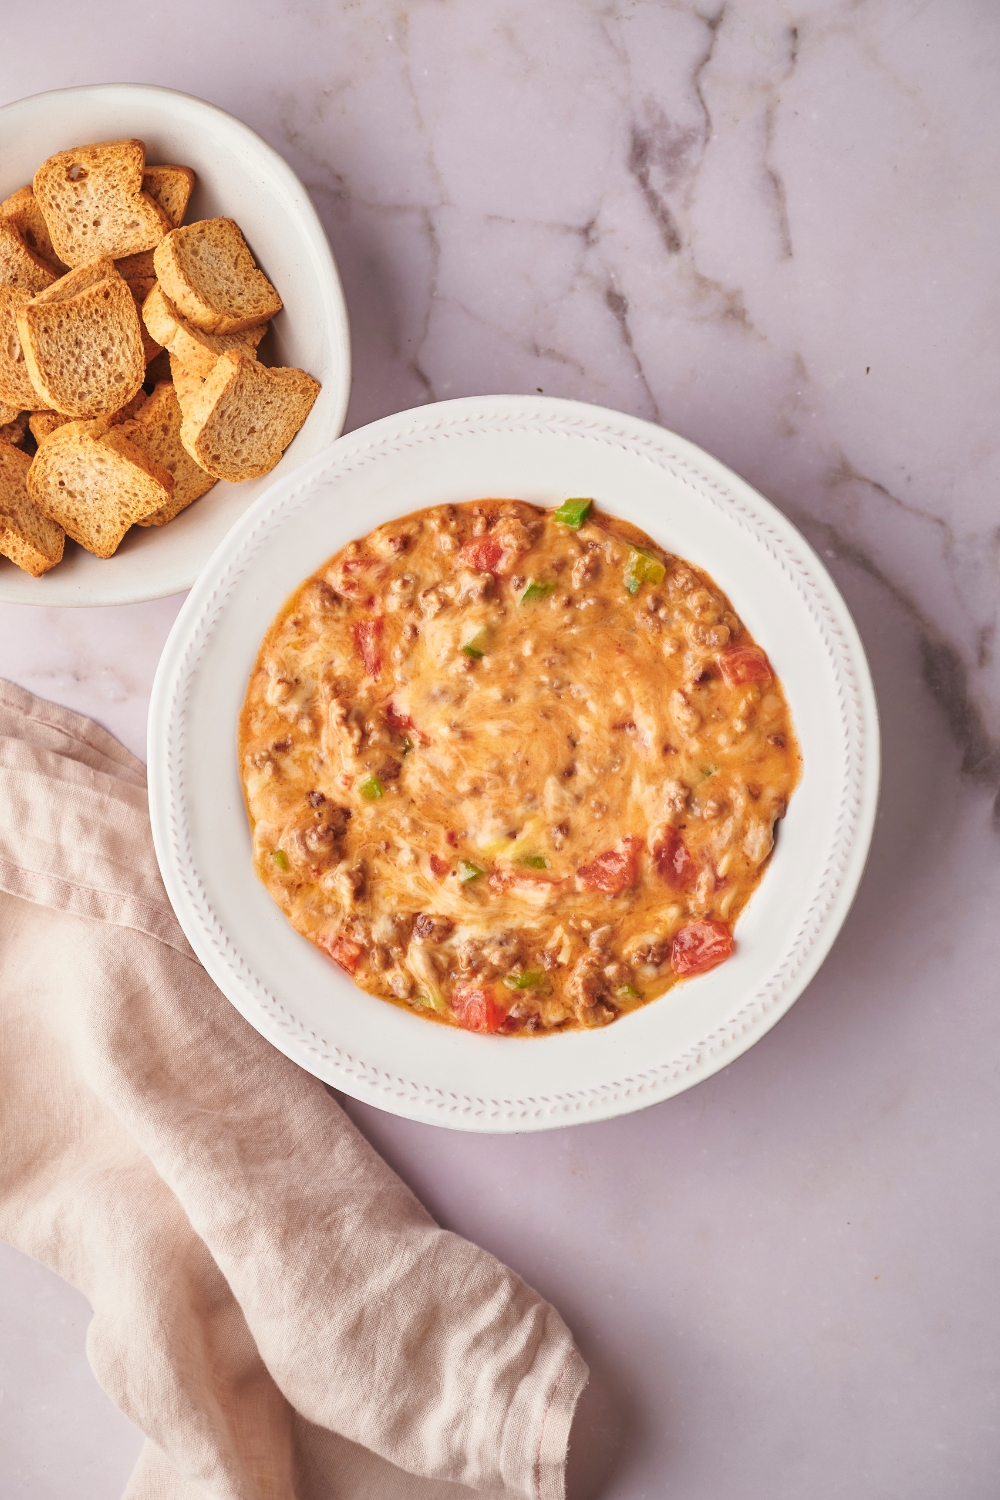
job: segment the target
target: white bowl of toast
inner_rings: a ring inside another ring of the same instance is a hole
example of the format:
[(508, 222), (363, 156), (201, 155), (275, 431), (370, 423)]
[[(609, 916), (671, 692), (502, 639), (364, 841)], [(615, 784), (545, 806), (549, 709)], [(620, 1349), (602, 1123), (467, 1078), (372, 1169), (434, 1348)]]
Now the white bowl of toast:
[(320, 451), (342, 431), (350, 387), (349, 329), (341, 286), (324, 230), (302, 184), (279, 155), (239, 120), (196, 98), (152, 86), (122, 84), (75, 88), (40, 95), (0, 108), (0, 530), (0, 601), (58, 605), (118, 604), (160, 597), (188, 588), (235, 520), (275, 478)]

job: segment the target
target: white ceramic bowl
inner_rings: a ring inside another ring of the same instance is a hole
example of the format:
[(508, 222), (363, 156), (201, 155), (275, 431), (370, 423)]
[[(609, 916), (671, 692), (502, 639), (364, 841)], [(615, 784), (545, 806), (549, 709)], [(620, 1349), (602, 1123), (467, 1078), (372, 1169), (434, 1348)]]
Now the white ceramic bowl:
[[(155, 680), (149, 725), (150, 802), (157, 853), (170, 898), (195, 951), (222, 990), (259, 1031), (304, 1068), (360, 1099), (411, 1118), (478, 1131), (525, 1131), (614, 1116), (674, 1095), (735, 1060), (786, 1011), (821, 964), (851, 904), (867, 855), (877, 802), (879, 759), (876, 703), (863, 649), (845, 605), (826, 571), (796, 529), (762, 497), (718, 462), (671, 432), (611, 411), (547, 397), (500, 397), (460, 399), (393, 416), (351, 434), (276, 483), (234, 527), (199, 579), (174, 625)], [(483, 1036), (439, 1026), (362, 992), (292, 928), (255, 877), (236, 757), (237, 719), (261, 637), (288, 594), (336, 549), (380, 522), (433, 503), (504, 494), (547, 506), (584, 493), (709, 572), (769, 654), (783, 680), (803, 750), (804, 774), (781, 828), (774, 858), (737, 928), (738, 948), (732, 960), (599, 1031), (520, 1039)]]
[(187, 589), (235, 520), (273, 481), (329, 444), (342, 430), (350, 388), (349, 329), (341, 285), (324, 231), (303, 184), (273, 149), (238, 119), (199, 99), (162, 88), (128, 83), (74, 88), (37, 95), (0, 108), (0, 200), (32, 179), (35, 169), (53, 152), (80, 144), (131, 136), (145, 140), (148, 161), (189, 164), (198, 176), (186, 220), (224, 215), (236, 219), (257, 259), (285, 303), (260, 351), (266, 363), (304, 368), (322, 383), (322, 390), (305, 423), (270, 476), (236, 485), (221, 482), (165, 528), (132, 528), (112, 559), (98, 559), (70, 542), (61, 565), (37, 581), (0, 557), (0, 601), (49, 605), (106, 605), (156, 598)]

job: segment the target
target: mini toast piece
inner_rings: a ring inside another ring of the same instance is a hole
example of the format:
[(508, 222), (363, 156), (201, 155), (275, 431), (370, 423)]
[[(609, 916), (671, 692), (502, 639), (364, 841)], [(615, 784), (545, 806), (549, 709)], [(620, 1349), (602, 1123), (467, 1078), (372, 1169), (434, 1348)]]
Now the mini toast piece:
[[(0, 442), (4, 442), (17, 449), (24, 447), (32, 448), (31, 437), (29, 433), (29, 420), (31, 413), (27, 411), (21, 411), (10, 420), (0, 424)], [(0, 406), (0, 417), (6, 411), (6, 407)]]
[[(153, 251), (149, 250), (133, 255), (120, 258), (115, 261), (115, 268), (123, 278), (131, 284), (146, 282), (155, 283), (156, 276), (153, 260)], [(146, 288), (147, 295), (150, 288)]]
[(54, 250), (44, 217), (30, 185), (25, 185), (0, 203), (0, 217), (6, 218), (20, 234), (28, 249), (52, 266), (57, 276), (64, 274), (69, 269), (59, 258)]
[(145, 165), (145, 145), (140, 139), (126, 139), (78, 147), (58, 153), (46, 160), (34, 175), (33, 190), (43, 214), (55, 252), (69, 266), (78, 267), (98, 257), (120, 258), (154, 248), (172, 227), (168, 214), (141, 189)]
[(143, 176), (142, 187), (144, 192), (155, 201), (166, 214), (175, 229), (182, 224), (195, 180), (195, 173), (191, 168), (177, 165), (147, 165)]
[(269, 473), (304, 422), (320, 390), (320, 384), (302, 370), (263, 367), (252, 355), (230, 350), (221, 355), (198, 393), (182, 404), (181, 440), (191, 457), (210, 475), (235, 482)]
[(265, 275), (259, 270), (237, 224), (228, 217), (200, 221), (172, 231), (157, 246), (153, 257), (157, 276), (164, 292), (185, 319), (201, 331), (216, 334), (236, 333), (265, 322), (281, 309), (282, 301)]
[(54, 411), (48, 410), (37, 410), (30, 413), (28, 422), (29, 428), (36, 441), (40, 445), (58, 428), (64, 425), (72, 419)]
[(17, 313), (31, 300), (28, 294), (12, 287), (0, 287), (0, 398), (6, 405), (15, 407), (14, 416), (20, 410), (37, 408), (40, 404), (38, 393), (32, 383), (23, 351), (17, 325)]
[(41, 292), (58, 279), (58, 273), (47, 261), (30, 249), (13, 223), (8, 218), (0, 217), (0, 286), (15, 288), (33, 296)]
[[(30, 431), (39, 445), (58, 428), (65, 425), (73, 419), (54, 411), (37, 410), (26, 414)], [(102, 419), (108, 426), (119, 425), (131, 420), (147, 400), (147, 392), (141, 388), (134, 398), (121, 408)]]
[(111, 557), (132, 524), (169, 503), (174, 483), (170, 474), (125, 437), (121, 427), (109, 426), (106, 419), (68, 422), (50, 435), (40, 446), (29, 471), (27, 485), (29, 496), (43, 513), (63, 527), (71, 538), (99, 557)]
[(168, 355), (171, 377), (183, 416), (187, 415), (188, 410), (195, 397), (201, 392), (205, 382), (205, 378), (186, 369), (174, 355)]
[(142, 384), (145, 369), (142, 330), (133, 296), (109, 259), (98, 259), (74, 270), (17, 310), (17, 329), (30, 379), (40, 397), (32, 405), (44, 405), (74, 418), (115, 412), (135, 396)]
[(62, 558), (65, 538), (63, 529), (42, 512), (31, 499), (26, 486), (27, 477), (32, 466), (32, 458), (10, 444), (0, 441), (0, 554), (34, 577), (39, 577), (57, 564)]
[(150, 337), (169, 350), (185, 369), (204, 378), (210, 374), (219, 356), (231, 349), (242, 350), (253, 355), (267, 329), (267, 324), (260, 324), (237, 334), (213, 334), (202, 331), (188, 322), (171, 302), (160, 286), (156, 283), (142, 306), (143, 321)]
[(181, 444), (180, 433), (182, 414), (173, 385), (170, 381), (158, 384), (135, 418), (123, 424), (121, 431), (133, 444), (172, 475), (174, 483), (171, 499), (164, 507), (139, 520), (138, 524), (147, 527), (164, 525), (211, 488), (217, 481), (194, 462)]

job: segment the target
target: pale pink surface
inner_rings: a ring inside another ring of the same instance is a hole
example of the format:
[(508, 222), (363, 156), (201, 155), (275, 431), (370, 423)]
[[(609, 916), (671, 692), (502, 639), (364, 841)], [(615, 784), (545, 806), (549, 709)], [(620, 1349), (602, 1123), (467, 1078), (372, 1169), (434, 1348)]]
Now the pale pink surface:
[[(842, 586), (867, 644), (883, 714), (885, 781), (880, 825), (858, 902), (823, 972), (778, 1028), (729, 1070), (689, 1094), (626, 1120), (534, 1137), (476, 1138), (407, 1123), (347, 1101), (347, 1108), (439, 1217), (505, 1258), (562, 1310), (595, 1374), (581, 1417), (575, 1498), (739, 1500), (993, 1500), (1000, 1447), (996, 1402), (1000, 1317), (995, 1281), (1000, 942), (995, 913), (1000, 851), (990, 812), (1000, 776), (1000, 674), (994, 649), (1000, 356), (995, 264), (1000, 212), (1000, 12), (987, 1), (780, 4), (733, 0), (714, 29), (688, 4), (533, 0), (354, 6), (179, 3), (154, 16), (95, 2), (85, 27), (64, 0), (50, 0), (43, 25), (26, 9), (5, 19), (0, 100), (74, 83), (129, 79), (186, 89), (237, 113), (283, 152), (313, 192), (345, 281), (354, 334), (355, 386), (348, 426), (437, 396), (544, 389), (654, 417), (722, 457), (803, 526)], [(46, 1273), (0, 1246), (0, 1493), (30, 1500), (102, 1500), (119, 1494), (139, 1438), (107, 1404), (82, 1363), (86, 1306)], [(97, 718), (141, 753), (148, 685), (178, 601), (89, 613), (0, 608), (0, 673)], [(40, 45), (72, 30), (72, 49)]]

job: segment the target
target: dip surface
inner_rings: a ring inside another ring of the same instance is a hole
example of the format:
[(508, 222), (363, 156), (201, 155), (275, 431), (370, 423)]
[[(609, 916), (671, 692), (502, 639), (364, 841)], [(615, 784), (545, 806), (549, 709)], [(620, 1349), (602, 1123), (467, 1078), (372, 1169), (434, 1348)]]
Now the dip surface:
[(258, 875), (296, 929), (328, 954), (365, 990), (442, 1022), (507, 1035), (604, 1025), (730, 956), (736, 919), (760, 881), (801, 766), (789, 708), (766, 657), (707, 574), (666, 552), (638, 529), (576, 500), (547, 512), (513, 499), (433, 507), (385, 525), (341, 550), (295, 592), (264, 636), (240, 721), (240, 764)]

